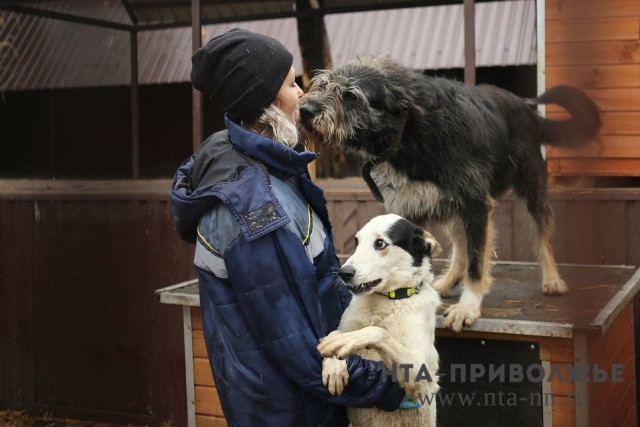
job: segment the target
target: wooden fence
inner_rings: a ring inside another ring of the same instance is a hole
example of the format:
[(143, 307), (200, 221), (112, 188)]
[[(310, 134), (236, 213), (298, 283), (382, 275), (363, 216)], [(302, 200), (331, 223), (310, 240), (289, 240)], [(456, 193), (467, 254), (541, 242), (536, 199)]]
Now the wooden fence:
[[(95, 420), (156, 425), (169, 420), (178, 426), (186, 423), (185, 367), (181, 308), (158, 303), (153, 290), (196, 277), (192, 265), (193, 247), (182, 242), (174, 232), (166, 196), (169, 180), (152, 181), (100, 181), (94, 182), (0, 181), (0, 385), (0, 408), (50, 411), (59, 416), (84, 417)], [(640, 189), (601, 190), (562, 190), (550, 192), (558, 226), (554, 242), (558, 262), (640, 265)], [(381, 205), (374, 200), (359, 179), (347, 184), (336, 181), (321, 181), (329, 206), (337, 252), (348, 255), (353, 249), (353, 233), (371, 217), (384, 211)], [(500, 260), (533, 260), (517, 202), (508, 196), (500, 200), (495, 212), (498, 235), (497, 255)], [(446, 251), (449, 241), (437, 227), (436, 233)]]

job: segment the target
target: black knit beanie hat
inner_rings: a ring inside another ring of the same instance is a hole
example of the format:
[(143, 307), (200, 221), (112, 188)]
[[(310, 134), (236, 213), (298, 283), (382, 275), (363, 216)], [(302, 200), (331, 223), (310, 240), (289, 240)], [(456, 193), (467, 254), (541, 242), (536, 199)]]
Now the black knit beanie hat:
[(279, 41), (267, 36), (242, 29), (236, 28), (212, 39), (194, 53), (192, 59), (191, 83), (195, 88), (212, 97), (229, 116), (235, 121), (253, 122), (274, 100), (292, 66), (293, 56)]

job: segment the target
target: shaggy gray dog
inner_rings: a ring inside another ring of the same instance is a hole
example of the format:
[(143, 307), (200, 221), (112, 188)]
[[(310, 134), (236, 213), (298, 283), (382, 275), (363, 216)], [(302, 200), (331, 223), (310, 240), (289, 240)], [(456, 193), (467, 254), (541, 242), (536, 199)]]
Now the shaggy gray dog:
[[(383, 201), (388, 212), (399, 214), (418, 224), (430, 219), (446, 223), (453, 245), (450, 269), (433, 286), (442, 294), (446, 294), (461, 280), (464, 286), (460, 301), (446, 310), (446, 326), (457, 332), (480, 317), (482, 300), (490, 287), (490, 255), (493, 251), (493, 228), (491, 214), (495, 198), (510, 188), (525, 204), (537, 231), (536, 248), (542, 272), (542, 291), (548, 295), (562, 295), (569, 289), (558, 273), (550, 240), (553, 227), (553, 215), (547, 200), (547, 173), (540, 149), (542, 143), (563, 146), (575, 146), (586, 142), (597, 134), (600, 124), (599, 114), (593, 101), (578, 89), (566, 86), (553, 87), (535, 100), (525, 100), (507, 91), (488, 85), (470, 86), (446, 79), (429, 77), (412, 71), (388, 59), (374, 56), (365, 56), (337, 69), (320, 71), (312, 81), (312, 87), (300, 104), (300, 125), (303, 136), (310, 141), (342, 146), (345, 150), (359, 153), (364, 159), (363, 175), (376, 199)], [(568, 110), (572, 117), (562, 121), (543, 119), (532, 106), (541, 103), (556, 103)]]

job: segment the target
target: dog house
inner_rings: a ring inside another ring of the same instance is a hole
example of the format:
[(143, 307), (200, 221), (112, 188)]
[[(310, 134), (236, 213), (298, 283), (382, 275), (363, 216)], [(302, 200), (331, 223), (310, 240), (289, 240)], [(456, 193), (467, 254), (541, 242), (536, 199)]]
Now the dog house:
[[(493, 291), (485, 298), (482, 317), (470, 328), (458, 334), (442, 329), (443, 319), (439, 314), (436, 344), (440, 357), (441, 392), (438, 397), (438, 422), (444, 425), (462, 425), (471, 417), (480, 425), (511, 426), (515, 423), (522, 426), (636, 426), (636, 404), (633, 300), (640, 287), (640, 270), (622, 266), (562, 265), (558, 269), (572, 290), (563, 297), (546, 297), (540, 292), (538, 266), (531, 263), (497, 262), (492, 270), (495, 280)], [(190, 426), (226, 426), (210, 369), (204, 342), (197, 281), (193, 280), (156, 291), (162, 303), (182, 305), (186, 365), (187, 371), (188, 420)], [(439, 272), (446, 263), (436, 260), (434, 269)], [(445, 305), (457, 300), (457, 296), (442, 299)]]

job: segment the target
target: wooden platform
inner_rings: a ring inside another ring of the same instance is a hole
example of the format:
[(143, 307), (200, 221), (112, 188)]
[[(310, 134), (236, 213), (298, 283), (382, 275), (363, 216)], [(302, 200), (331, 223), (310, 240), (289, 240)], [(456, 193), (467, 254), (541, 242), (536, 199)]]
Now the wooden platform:
[[(494, 264), (492, 271), (495, 281), (490, 292), (485, 298), (483, 304), (483, 317), (470, 330), (489, 332), (570, 338), (578, 331), (597, 331), (604, 333), (622, 309), (636, 293), (640, 285), (640, 272), (633, 267), (613, 266), (558, 265), (560, 274), (570, 287), (570, 292), (562, 297), (543, 295), (540, 288), (541, 280), (538, 265), (533, 263), (511, 263), (502, 262)], [(455, 293), (442, 299), (445, 305), (457, 302), (462, 287), (458, 287)], [(441, 270), (444, 263), (440, 262), (435, 265), (435, 271)]]
[[(570, 293), (561, 297), (543, 295), (540, 289), (539, 265), (532, 263), (512, 263), (500, 262), (494, 264), (492, 271), (495, 279), (492, 290), (484, 300), (483, 307), (483, 317), (466, 330), (493, 333), (570, 338), (577, 332), (597, 331), (604, 333), (625, 305), (629, 303), (640, 288), (640, 271), (633, 267), (615, 266), (558, 265), (560, 274), (570, 286)], [(160, 301), (164, 303), (199, 307), (199, 300), (197, 279), (170, 287), (158, 290)], [(443, 308), (457, 301), (462, 288), (458, 287), (451, 296), (443, 298)], [(445, 267), (447, 261), (435, 260), (434, 269), (437, 273)], [(444, 318), (440, 313), (437, 326), (442, 327)]]
[[(640, 288), (640, 269), (622, 266), (559, 265), (559, 271), (570, 287), (570, 293), (561, 297), (545, 297), (540, 290), (539, 268), (535, 263), (499, 263), (493, 265), (494, 283), (490, 294), (485, 298), (482, 318), (459, 334), (441, 328), (444, 318), (438, 314), (436, 347), (449, 339), (449, 347), (466, 347), (474, 340), (484, 347), (491, 346), (493, 342), (523, 342), (535, 352), (534, 358), (547, 372), (554, 367), (566, 373), (578, 364), (596, 364), (604, 370), (616, 365), (623, 365), (621, 382), (610, 381), (595, 383), (578, 380), (567, 382), (558, 378), (539, 384), (539, 394), (553, 400), (553, 404), (543, 404), (538, 407), (540, 423), (523, 425), (564, 426), (636, 426), (634, 330), (633, 332), (633, 299)], [(193, 280), (156, 291), (161, 303), (180, 305), (184, 307), (185, 336), (185, 350), (187, 366), (187, 388), (190, 425), (205, 426), (218, 426), (225, 425), (209, 366), (203, 339), (197, 280)], [(434, 269), (437, 273), (446, 266), (446, 260), (435, 260)], [(443, 298), (443, 305), (455, 303), (458, 296)], [(460, 410), (478, 411), (478, 408), (460, 408)], [(511, 355), (495, 354), (502, 360)], [(474, 361), (474, 355), (469, 353), (468, 360)], [(441, 367), (448, 362), (442, 359)]]

